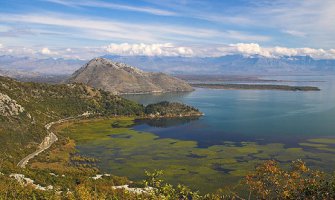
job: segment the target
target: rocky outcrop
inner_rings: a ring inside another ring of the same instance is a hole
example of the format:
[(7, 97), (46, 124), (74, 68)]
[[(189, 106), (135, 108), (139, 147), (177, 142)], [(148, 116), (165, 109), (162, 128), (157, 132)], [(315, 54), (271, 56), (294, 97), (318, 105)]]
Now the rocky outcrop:
[(137, 68), (128, 65), (123, 63), (114, 62), (110, 60), (102, 58), (95, 58), (74, 73), (67, 82), (73, 83), (74, 82), (87, 84), (87, 85), (117, 94), (125, 94), (148, 93), (178, 92), (185, 91), (192, 91), (193, 89), (189, 84), (184, 81), (174, 77), (168, 75), (163, 73), (155, 73), (145, 72)]
[(3, 116), (16, 116), (25, 111), (25, 110), (21, 105), (17, 104), (17, 102), (9, 97), (8, 95), (0, 93), (0, 115)]
[(48, 190), (52, 190), (54, 189), (52, 185), (50, 185), (46, 187), (44, 187), (38, 184), (35, 184), (35, 181), (29, 178), (25, 177), (25, 175), (21, 174), (16, 174), (12, 173), (14, 174), (10, 174), (10, 177), (15, 179), (16, 180), (23, 186), (30, 186), (37, 190), (41, 190), (44, 191)]

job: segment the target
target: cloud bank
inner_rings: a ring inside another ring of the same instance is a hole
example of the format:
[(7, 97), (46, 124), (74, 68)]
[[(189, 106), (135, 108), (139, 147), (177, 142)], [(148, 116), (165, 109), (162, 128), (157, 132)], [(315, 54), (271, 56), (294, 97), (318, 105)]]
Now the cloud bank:
[(187, 47), (177, 47), (170, 43), (166, 43), (160, 44), (159, 43), (153, 44), (146, 44), (142, 43), (138, 44), (130, 44), (126, 43), (118, 44), (113, 43), (105, 47), (107, 52), (112, 54), (123, 55), (135, 55), (156, 56), (191, 56), (194, 54), (192, 49)]
[(292, 48), (276, 46), (274, 47), (263, 47), (256, 43), (241, 43), (225, 45), (216, 48), (203, 46), (191, 47), (193, 46), (179, 46), (169, 43), (164, 43), (144, 44), (146, 43), (132, 44), (127, 43), (117, 44), (113, 43), (105, 47), (104, 47), (107, 53), (118, 55), (133, 56), (137, 55), (152, 56), (178, 56), (189, 57), (193, 56), (204, 57), (215, 57), (236, 54), (241, 54), (245, 56), (251, 56), (258, 55), (270, 58), (275, 58), (285, 56), (310, 56), (315, 59), (335, 59), (335, 49), (331, 49), (327, 50), (323, 49), (317, 49), (305, 47), (306, 48)]
[(238, 54), (248, 57), (257, 55), (272, 58), (277, 58), (285, 56), (310, 56), (315, 59), (335, 59), (335, 49), (317, 49), (305, 47), (306, 48), (292, 48), (276, 46), (272, 47), (264, 47), (256, 43), (240, 43), (216, 46), (181, 46), (170, 43), (112, 43), (105, 46), (77, 48), (60, 48), (38, 47), (40, 46), (30, 48), (14, 46), (2, 46), (0, 43), (0, 55), (7, 55), (28, 56), (44, 58), (52, 57), (55, 58), (78, 59), (92, 59), (92, 58), (108, 54), (126, 56), (170, 56), (193, 57), (215, 57)]
[(335, 59), (335, 49), (329, 49), (329, 50), (309, 48), (308, 47), (304, 48), (290, 48), (277, 46), (273, 47), (261, 47), (259, 44), (255, 43), (239, 43), (235, 44), (231, 44), (227, 46), (216, 48), (223, 54), (221, 55), (236, 54), (242, 54), (246, 56), (259, 55), (266, 57), (270, 57), (293, 56), (310, 56), (315, 59)]

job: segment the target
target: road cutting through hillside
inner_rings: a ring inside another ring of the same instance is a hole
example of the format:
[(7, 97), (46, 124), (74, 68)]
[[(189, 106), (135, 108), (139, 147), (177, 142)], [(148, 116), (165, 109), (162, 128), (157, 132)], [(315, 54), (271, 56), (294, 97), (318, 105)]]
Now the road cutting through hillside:
[(61, 119), (57, 121), (53, 122), (51, 122), (45, 125), (46, 130), (48, 134), (47, 135), (40, 144), (37, 150), (34, 152), (28, 155), (20, 161), (17, 165), (18, 167), (25, 168), (29, 161), (30, 160), (44, 151), (50, 148), (54, 142), (55, 143), (58, 139), (58, 138), (54, 133), (50, 131), (50, 128), (55, 124), (62, 123), (68, 120), (69, 120), (84, 116), (88, 116), (89, 114), (90, 113), (85, 113), (81, 115), (80, 115), (77, 117), (72, 117)]

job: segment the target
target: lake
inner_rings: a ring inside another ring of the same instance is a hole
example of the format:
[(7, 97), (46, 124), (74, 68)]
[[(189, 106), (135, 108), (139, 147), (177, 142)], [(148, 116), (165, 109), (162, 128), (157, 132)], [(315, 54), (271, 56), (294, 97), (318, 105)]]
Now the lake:
[(312, 167), (320, 168), (330, 172), (335, 164), (335, 76), (267, 76), (262, 79), (281, 80), (273, 82), (265, 82), (267, 84), (299, 85), (318, 86), (322, 91), (295, 92), (291, 91), (259, 90), (238, 90), (198, 89), (189, 93), (171, 93), (158, 95), (127, 95), (123, 97), (145, 104), (166, 101), (173, 101), (185, 103), (196, 107), (206, 115), (198, 119), (172, 119), (150, 120), (136, 120), (130, 129), (121, 129), (115, 133), (110, 127), (110, 121), (101, 122), (99, 125), (89, 124), (84, 125), (81, 131), (104, 132), (103, 136), (90, 142), (81, 142), (79, 134), (77, 139), (78, 149), (82, 154), (98, 157), (101, 161), (99, 165), (103, 169), (117, 175), (127, 176), (135, 180), (141, 180), (144, 170), (162, 169), (166, 171), (165, 177), (168, 182), (175, 183), (184, 183), (203, 192), (213, 191), (221, 187), (236, 185), (242, 177), (264, 160), (273, 159), (285, 164), (300, 158), (307, 162)]
[(331, 76), (275, 76), (268, 79), (286, 80), (289, 82), (268, 82), (268, 84), (308, 85), (318, 86), (322, 91), (296, 92), (289, 91), (235, 90), (205, 89), (197, 89), (194, 92), (183, 94), (145, 95), (127, 95), (126, 98), (145, 104), (153, 103), (165, 100), (185, 103), (200, 109), (206, 115), (200, 119), (185, 124), (162, 127), (154, 127), (147, 124), (140, 124), (134, 127), (135, 130), (145, 131), (154, 133), (162, 137), (170, 137), (179, 139), (194, 140), (198, 142), (200, 147), (219, 144), (225, 141), (232, 141), (236, 142), (247, 141), (255, 141), (261, 143), (282, 142), (289, 146), (294, 146), (303, 139), (314, 137), (335, 137), (335, 78)]

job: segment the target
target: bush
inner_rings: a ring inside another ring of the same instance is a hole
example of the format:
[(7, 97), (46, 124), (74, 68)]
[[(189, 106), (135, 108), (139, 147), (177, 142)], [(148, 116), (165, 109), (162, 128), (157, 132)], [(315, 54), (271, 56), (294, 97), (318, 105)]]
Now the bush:
[(313, 170), (307, 167), (305, 163), (301, 160), (293, 161), (289, 170), (285, 170), (281, 168), (276, 161), (271, 160), (266, 162), (258, 167), (255, 172), (246, 177), (246, 182), (249, 187), (251, 194), (255, 196), (258, 199), (335, 199), (335, 185), (334, 176), (328, 176), (324, 173), (317, 170)]

